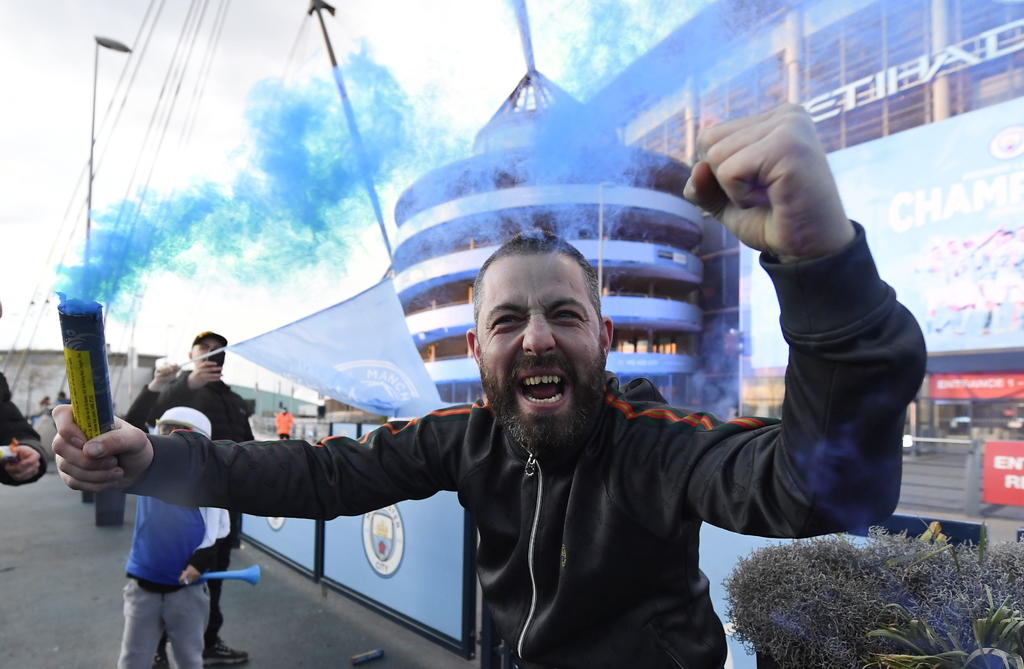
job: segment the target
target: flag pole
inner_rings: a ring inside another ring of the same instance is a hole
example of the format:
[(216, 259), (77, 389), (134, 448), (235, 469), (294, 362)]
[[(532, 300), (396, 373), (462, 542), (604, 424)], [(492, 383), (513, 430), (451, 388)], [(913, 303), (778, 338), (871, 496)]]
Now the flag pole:
[(335, 12), (335, 8), (322, 0), (311, 0), (307, 14), (316, 13), (332, 67), (332, 71), (340, 96), (352, 139), (362, 178), (374, 211), (387, 252), (389, 263), (392, 259), (392, 251), (384, 223), (382, 211), (378, 196), (371, 177), (369, 163), (355, 117), (344, 82), (322, 15), (322, 10), (326, 10), (333, 16)]

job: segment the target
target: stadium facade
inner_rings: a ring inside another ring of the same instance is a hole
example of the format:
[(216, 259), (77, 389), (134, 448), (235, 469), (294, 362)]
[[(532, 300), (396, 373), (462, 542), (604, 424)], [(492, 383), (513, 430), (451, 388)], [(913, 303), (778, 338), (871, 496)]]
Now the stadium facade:
[[(1014, 243), (1013, 229), (1024, 220), (1024, 112), (1024, 92), (1024, 1), (999, 0), (718, 0), (674, 31), (587, 102), (588, 113), (607, 120), (608, 137), (594, 137), (594, 145), (607, 146), (610, 137), (650, 167), (631, 181), (619, 175), (539, 181), (525, 169), (510, 169), (495, 178), (478, 178), (535, 141), (530, 122), (551, 108), (580, 105), (539, 74), (528, 74), (478, 137), (473, 157), (423, 176), (404, 193), (395, 211), (400, 235), (395, 256), (396, 282), (412, 334), (445, 401), (464, 401), (480, 394), (478, 375), (463, 338), (472, 321), (471, 281), (482, 260), (507, 236), (523, 228), (523, 215), (563, 216), (572, 223), (560, 231), (603, 269), (602, 307), (618, 326), (609, 368), (623, 376), (649, 375), (673, 403), (710, 409), (718, 413), (777, 414), (783, 396), (784, 347), (768, 340), (778, 332), (770, 294), (761, 299), (756, 261), (728, 233), (679, 198), (702, 126), (768, 110), (786, 101), (803, 105), (812, 114), (851, 215), (864, 224), (883, 273), (927, 329), (930, 378), (911, 414), (911, 430), (936, 434), (964, 434), (971, 420), (995, 436), (1019, 436), (1024, 413), (1024, 277), (1024, 227)], [(936, 291), (959, 296), (970, 278), (989, 289), (961, 299), (935, 300)], [(889, 169), (886, 183), (870, 183), (886, 170), (862, 171), (873, 160)], [(970, 134), (979, 127), (995, 129), (987, 136)]]
[(587, 146), (565, 148), (580, 154), (562, 166), (543, 135), (564, 118), (570, 122), (584, 114), (583, 106), (536, 70), (528, 73), (476, 138), (473, 156), (424, 175), (405, 191), (397, 203), (395, 217), (399, 229), (394, 258), (395, 284), (414, 339), (443, 399), (454, 403), (480, 397), (479, 372), (466, 343), (465, 332), (473, 325), (472, 282), (484, 260), (506, 239), (517, 232), (541, 229), (556, 232), (571, 242), (598, 268), (602, 289), (602, 310), (617, 326), (607, 367), (625, 378), (641, 375), (655, 378), (669, 397), (680, 397), (685, 378), (699, 369), (698, 345), (702, 319), (695, 297), (702, 278), (702, 263), (692, 250), (700, 243), (700, 211), (679, 196), (690, 171), (686, 166), (661, 154), (626, 146), (612, 133), (587, 136)]
[[(612, 109), (625, 143), (692, 164), (697, 133), (704, 124), (766, 111), (784, 102), (800, 103), (812, 114), (833, 166), (849, 213), (864, 224), (881, 270), (923, 325), (929, 349), (929, 378), (910, 414), (910, 430), (927, 435), (967, 434), (1017, 439), (1024, 437), (1024, 197), (1024, 98), (1024, 2), (1009, 0), (863, 0), (771, 1), (719, 0), (634, 63), (590, 103)], [(700, 298), (704, 319), (698, 404), (705, 407), (732, 401), (745, 413), (777, 415), (782, 400), (784, 355), (769, 355), (774, 346), (765, 332), (776, 325), (762, 313), (772, 296), (759, 293), (756, 260), (716, 225), (707, 225), (697, 252), (705, 269)], [(709, 35), (719, 35), (724, 28), (735, 31), (714, 50), (721, 57), (708, 56)], [(665, 88), (673, 75), (679, 85)]]

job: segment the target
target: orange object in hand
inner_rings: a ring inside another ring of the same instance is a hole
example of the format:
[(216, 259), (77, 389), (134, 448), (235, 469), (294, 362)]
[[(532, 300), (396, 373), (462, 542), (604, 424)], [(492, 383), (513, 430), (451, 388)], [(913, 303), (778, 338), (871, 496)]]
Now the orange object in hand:
[(19, 452), (15, 450), (19, 443), (16, 438), (12, 438), (9, 446), (0, 446), (0, 463), (5, 463), (17, 461), (21, 459), (21, 456)]

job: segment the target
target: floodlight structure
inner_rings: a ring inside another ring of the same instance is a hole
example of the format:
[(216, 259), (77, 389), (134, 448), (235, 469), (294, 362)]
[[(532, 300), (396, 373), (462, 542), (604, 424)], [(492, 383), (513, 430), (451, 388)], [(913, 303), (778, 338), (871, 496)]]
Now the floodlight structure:
[(337, 61), (323, 17), (322, 12), (326, 11), (333, 16), (336, 11), (333, 6), (322, 0), (311, 0), (307, 15), (316, 14), (332, 68), (332, 72), (340, 97), (353, 144), (355, 154), (366, 191), (375, 215), (390, 262), (393, 255), (376, 189), (372, 179), (370, 165), (340, 68)]
[(88, 267), (90, 251), (92, 200), (94, 173), (95, 124), (98, 62), (100, 47), (124, 53), (131, 53), (131, 49), (124, 44), (114, 39), (98, 36), (94, 36), (95, 45), (94, 54), (94, 72), (92, 94), (90, 146), (88, 174), (87, 209), (87, 216), (85, 236), (84, 266)]

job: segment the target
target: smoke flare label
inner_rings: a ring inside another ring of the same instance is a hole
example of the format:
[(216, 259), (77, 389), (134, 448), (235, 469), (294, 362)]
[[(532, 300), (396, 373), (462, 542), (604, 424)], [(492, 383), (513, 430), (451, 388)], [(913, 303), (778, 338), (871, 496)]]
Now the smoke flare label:
[(68, 381), (72, 402), (73, 415), (76, 423), (90, 440), (101, 433), (96, 401), (96, 395), (92, 380), (92, 369), (89, 352), (65, 348), (64, 352)]

